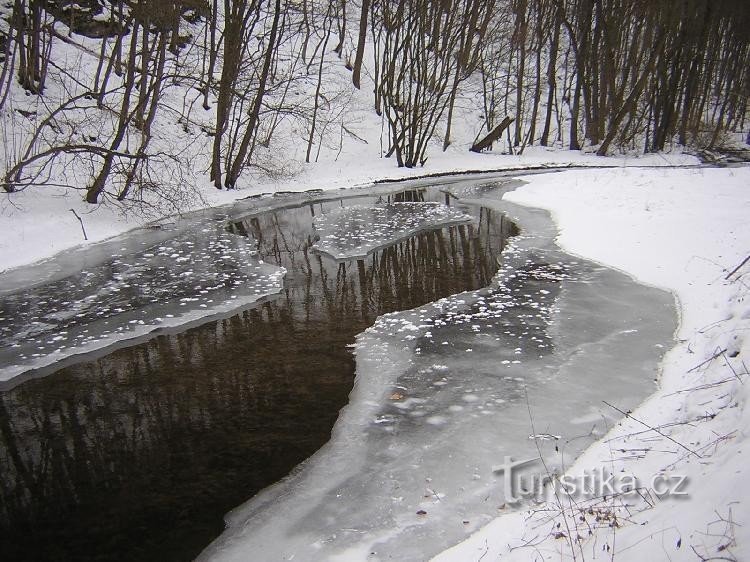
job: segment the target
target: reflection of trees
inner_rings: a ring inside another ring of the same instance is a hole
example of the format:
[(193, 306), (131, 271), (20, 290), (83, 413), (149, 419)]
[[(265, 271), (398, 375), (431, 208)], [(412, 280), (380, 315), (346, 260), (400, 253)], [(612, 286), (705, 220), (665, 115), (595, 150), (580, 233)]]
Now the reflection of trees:
[[(377, 315), (390, 311), (410, 308), (452, 293), (486, 286), (497, 267), (497, 259), (508, 236), (515, 233), (515, 226), (502, 214), (483, 208), (474, 210), (475, 223), (446, 229), (422, 232), (406, 240), (373, 253), (363, 260), (337, 263), (312, 252), (311, 222), (316, 208), (311, 205), (307, 210), (299, 209), (285, 212), (281, 220), (278, 213), (247, 219), (234, 225), (235, 231), (254, 238), (262, 260), (287, 268), (285, 300), (301, 300), (305, 320), (310, 320), (312, 313), (326, 313), (331, 320), (340, 321), (347, 315), (359, 312), (369, 325)], [(424, 194), (414, 190), (393, 199), (411, 201), (424, 200)], [(337, 206), (339, 202), (318, 205), (320, 211)], [(316, 310), (314, 302), (321, 298), (324, 305)], [(289, 305), (293, 309), (299, 317), (299, 309)]]
[(42, 380), (30, 381), (0, 395), (0, 530), (2, 559), (150, 558), (156, 554), (183, 560), (193, 556), (223, 529), (222, 516), (229, 509), (279, 478), (327, 441), (339, 409), (346, 403), (354, 372), (354, 360), (346, 348), (380, 313), (415, 307), (449, 294), (486, 285), (496, 268), (496, 258), (512, 225), (499, 214), (477, 209), (475, 224), (422, 233), (356, 261), (338, 263), (311, 251), (313, 215), (341, 202), (333, 202), (268, 213), (236, 223), (230, 229), (253, 238), (263, 260), (288, 268), (285, 290), (280, 297), (232, 317), (115, 352), (102, 359), (69, 367)]

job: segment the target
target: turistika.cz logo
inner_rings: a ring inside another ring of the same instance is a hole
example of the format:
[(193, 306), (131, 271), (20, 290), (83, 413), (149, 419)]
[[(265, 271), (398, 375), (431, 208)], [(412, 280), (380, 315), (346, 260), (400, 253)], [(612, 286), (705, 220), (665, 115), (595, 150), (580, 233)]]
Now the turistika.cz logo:
[(647, 489), (660, 498), (667, 497), (683, 498), (688, 496), (687, 488), (688, 482), (687, 476), (662, 473), (655, 475), (648, 482), (641, 481), (634, 475), (623, 473), (619, 474), (611, 473), (602, 466), (589, 470), (585, 470), (581, 475), (559, 474), (549, 474), (545, 472), (539, 472), (538, 468), (544, 466), (539, 457), (522, 460), (515, 460), (509, 456), (505, 456), (503, 464), (493, 467), (493, 473), (502, 475), (503, 481), (505, 501), (512, 504), (525, 500), (551, 500), (557, 493), (580, 500), (640, 493)]

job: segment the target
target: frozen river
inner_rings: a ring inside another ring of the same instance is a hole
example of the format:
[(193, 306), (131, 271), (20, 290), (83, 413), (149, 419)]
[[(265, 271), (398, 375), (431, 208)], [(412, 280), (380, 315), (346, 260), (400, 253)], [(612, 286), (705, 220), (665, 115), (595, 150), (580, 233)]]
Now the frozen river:
[(654, 389), (660, 358), (671, 343), (676, 324), (673, 299), (668, 293), (640, 285), (624, 274), (562, 253), (554, 244), (555, 230), (546, 213), (512, 206), (499, 199), (505, 187), (464, 183), (449, 186), (462, 205), (480, 206), (488, 212), (506, 213), (516, 219), (522, 230), (502, 256), (500, 269), (487, 288), (460, 293), (412, 310), (385, 315), (356, 339), (357, 379), (348, 405), (339, 417), (331, 441), (293, 475), (230, 513), (228, 531), (202, 555), (205, 560), (241, 560), (250, 553), (264, 560), (421, 560), (449, 547), (513, 505), (503, 475), (494, 469), (508, 458), (517, 461), (542, 457), (538, 472), (560, 472), (621, 417), (618, 412), (603, 404), (605, 400), (625, 411), (636, 406)]
[(43, 266), (6, 275), (2, 300), (0, 378), (7, 381), (0, 397), (0, 528), (3, 559), (128, 559), (148, 557), (177, 560), (195, 557), (222, 529), (221, 515), (282, 477), (313, 453), (295, 472), (228, 514), (229, 529), (202, 554), (204, 559), (325, 560), (336, 558), (423, 559), (454, 543), (510, 505), (500, 475), (492, 470), (507, 456), (530, 459), (542, 453), (550, 467), (562, 468), (617, 420), (617, 412), (603, 405), (605, 399), (626, 411), (652, 392), (661, 356), (670, 344), (676, 321), (672, 296), (638, 284), (619, 272), (564, 254), (554, 244), (555, 229), (546, 213), (509, 205), (501, 197), (513, 182), (456, 180), (407, 190), (383, 187), (352, 197), (295, 196), (247, 201), (229, 212), (191, 218), (171, 228), (135, 234)]

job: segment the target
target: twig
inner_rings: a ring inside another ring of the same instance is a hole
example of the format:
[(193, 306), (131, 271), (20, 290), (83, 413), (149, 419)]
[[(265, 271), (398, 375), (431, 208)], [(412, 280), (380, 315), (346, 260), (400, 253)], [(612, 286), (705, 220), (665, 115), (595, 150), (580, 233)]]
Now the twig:
[(486, 539), (485, 540), (485, 549), (482, 555), (478, 560), (478, 562), (482, 562), (480, 561), (485, 557), (489, 550), (488, 543)]
[(541, 538), (538, 533), (531, 539), (521, 544), (516, 546), (512, 546), (508, 543), (508, 552), (512, 552), (518, 549), (531, 547), (535, 547), (541, 544), (546, 540), (546, 536)]
[(692, 368), (687, 371), (689, 373), (695, 370), (699, 369), (699, 368), (715, 359), (727, 351), (727, 349), (725, 348), (715, 353), (714, 355), (702, 362), (698, 365)]
[[(736, 377), (731, 377), (710, 383), (706, 383), (706, 384), (688, 388), (678, 390), (674, 392), (664, 395), (666, 397), (671, 396), (682, 393), (689, 392), (705, 390), (730, 382), (734, 381)], [(746, 373), (739, 373), (740, 376)]]
[[(688, 420), (672, 422), (659, 425), (657, 428), (661, 429), (670, 427), (683, 426), (685, 425), (693, 427), (693, 423), (696, 421), (703, 421), (703, 416), (694, 420)], [(649, 433), (650, 430), (645, 430), (643, 431), (634, 431), (624, 435), (615, 436), (605, 440), (604, 442), (619, 441)], [(653, 439), (649, 438), (651, 440), (659, 440), (655, 436)]]
[(87, 234), (85, 230), (84, 224), (81, 217), (78, 214), (75, 210), (71, 208), (72, 209), (68, 209), (73, 213), (80, 223), (83, 232), (84, 240), (88, 240)]
[(731, 277), (738, 271), (749, 261), (750, 261), (750, 255), (748, 255), (742, 262), (725, 277), (725, 280), (729, 280), (730, 276)]
[[(572, 557), (574, 562), (577, 560), (575, 549), (574, 541), (562, 501), (559, 496), (557, 489), (553, 482), (553, 492), (567, 531), (567, 539), (571, 552)], [(548, 477), (552, 481), (552, 475), (543, 456), (537, 439), (533, 439), (536, 447), (538, 455)], [(532, 435), (536, 435), (536, 431), (534, 425), (534, 421), (526, 387), (524, 385), (524, 393), (532, 431)], [(582, 547), (579, 542), (578, 546), (581, 550), (581, 556), (584, 560)], [(567, 493), (568, 502), (572, 502), (572, 498)]]
[(692, 544), (691, 548), (696, 555), (703, 562), (707, 562), (717, 560), (732, 562), (736, 562), (738, 561), (734, 558), (725, 557), (721, 556), (717, 556), (705, 557), (698, 553), (698, 552)]
[(659, 434), (663, 437), (673, 442), (682, 448), (693, 454), (698, 458), (702, 458), (700, 454), (681, 443), (680, 442), (661, 432), (659, 429), (649, 425), (635, 417), (630, 413), (624, 411), (611, 404), (604, 400), (603, 403), (614, 409), (624, 415), (625, 417), (630, 418), (646, 427), (651, 430)]
[(359, 136), (350, 130), (342, 123), (342, 127), (343, 131), (344, 131), (357, 140), (358, 140), (364, 143), (364, 144), (368, 144), (367, 140)]

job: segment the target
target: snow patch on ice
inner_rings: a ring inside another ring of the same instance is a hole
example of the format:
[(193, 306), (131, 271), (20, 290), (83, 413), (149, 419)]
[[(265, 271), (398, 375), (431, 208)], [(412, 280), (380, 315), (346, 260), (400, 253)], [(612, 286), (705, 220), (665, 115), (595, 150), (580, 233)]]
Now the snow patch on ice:
[(368, 206), (364, 205), (349, 206), (329, 212), (315, 219), (315, 226), (320, 235), (320, 240), (313, 245), (313, 249), (327, 254), (337, 259), (349, 259), (364, 258), (371, 252), (409, 237), (420, 231), (470, 222), (473, 217), (455, 208), (432, 202), (399, 202), (388, 204)]

